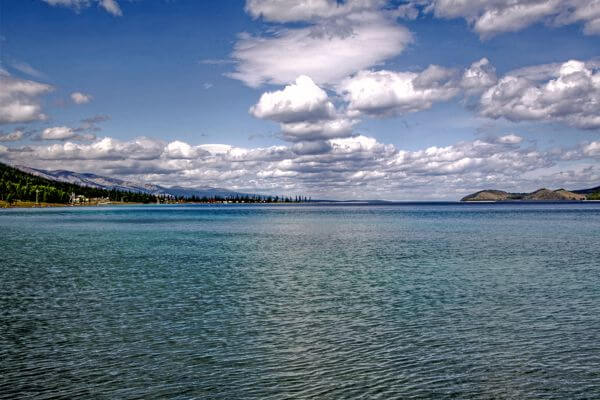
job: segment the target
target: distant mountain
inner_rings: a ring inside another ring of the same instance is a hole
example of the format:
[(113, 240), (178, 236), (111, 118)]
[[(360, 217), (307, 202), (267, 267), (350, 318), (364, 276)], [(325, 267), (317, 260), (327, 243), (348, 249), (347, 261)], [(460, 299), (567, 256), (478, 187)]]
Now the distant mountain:
[(585, 195), (596, 193), (600, 193), (600, 186), (599, 186), (592, 188), (588, 189), (574, 190), (571, 192), (581, 194), (587, 194)]
[(134, 182), (88, 173), (80, 173), (64, 170), (47, 170), (31, 168), (25, 166), (17, 165), (14, 167), (20, 170), (46, 179), (69, 183), (94, 188), (109, 190), (116, 189), (116, 190), (155, 195), (169, 195), (178, 197), (182, 196), (188, 198), (193, 196), (200, 197), (219, 197), (254, 196), (253, 194), (243, 193), (221, 188), (206, 187), (188, 188), (177, 186), (169, 187), (165, 187), (153, 184)]
[(470, 194), (462, 198), (461, 201), (465, 202), (488, 201), (511, 201), (515, 200), (526, 201), (579, 201), (589, 199), (593, 193), (600, 191), (600, 187), (593, 189), (587, 189), (579, 191), (568, 191), (564, 189), (551, 190), (543, 188), (530, 193), (513, 193), (497, 190), (485, 190)]
[(64, 170), (46, 170), (30, 168), (25, 166), (17, 165), (15, 167), (20, 170), (46, 179), (70, 183), (77, 185), (110, 190), (114, 189), (118, 190), (150, 194), (163, 194), (163, 188), (159, 186), (150, 184), (142, 184), (109, 177), (101, 176), (90, 173), (80, 173)]
[(46, 204), (51, 203), (66, 204), (74, 201), (73, 194), (85, 198), (106, 201), (149, 203), (157, 201), (153, 194), (119, 190), (109, 190), (95, 186), (84, 185), (56, 179), (47, 174), (38, 173), (34, 174), (0, 162), (0, 199), (10, 204), (15, 201), (33, 202)]

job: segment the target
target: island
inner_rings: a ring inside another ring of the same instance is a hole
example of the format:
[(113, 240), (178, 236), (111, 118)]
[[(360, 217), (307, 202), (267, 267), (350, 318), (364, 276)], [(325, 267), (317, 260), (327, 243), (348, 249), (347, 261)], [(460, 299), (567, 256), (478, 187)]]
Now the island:
[(570, 191), (563, 189), (551, 190), (546, 188), (542, 188), (530, 193), (513, 193), (500, 190), (483, 190), (468, 195), (462, 198), (460, 202), (491, 202), (514, 201), (575, 201), (600, 200), (600, 186), (594, 188)]

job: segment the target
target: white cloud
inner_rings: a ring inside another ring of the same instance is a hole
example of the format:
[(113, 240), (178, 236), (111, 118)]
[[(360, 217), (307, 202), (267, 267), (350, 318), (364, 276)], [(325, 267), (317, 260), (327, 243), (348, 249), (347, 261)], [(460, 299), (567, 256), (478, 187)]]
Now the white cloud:
[[(264, 93), (250, 111), (253, 116), (278, 122), (284, 139), (292, 142), (315, 141), (351, 136), (361, 116), (385, 117), (422, 111), (431, 108), (435, 103), (447, 101), (462, 94), (468, 100), (477, 98), (480, 115), (494, 119), (503, 118), (516, 122), (528, 120), (562, 122), (581, 129), (600, 129), (600, 63), (596, 61), (585, 62), (574, 60), (561, 63), (533, 66), (513, 71), (498, 79), (494, 68), (487, 58), (481, 58), (462, 71), (431, 65), (421, 72), (409, 72), (382, 70), (376, 71), (361, 71), (343, 80), (334, 87), (337, 95), (332, 98), (307, 76), (299, 76), (295, 82), (279, 90)], [(333, 102), (342, 103), (337, 108)]]
[(593, 35), (600, 34), (600, 2), (596, 0), (565, 0), (561, 5), (563, 9), (554, 22), (559, 25), (572, 24), (570, 23), (583, 22), (584, 24), (584, 33), (588, 35)]
[(329, 84), (338, 82), (345, 77), (357, 71), (380, 63), (387, 59), (399, 55), (412, 40), (412, 35), (407, 29), (396, 24), (391, 18), (380, 12), (363, 12), (348, 15), (341, 18), (321, 20), (308, 27), (291, 29), (278, 29), (268, 36), (252, 36), (248, 34), (242, 34), (235, 46), (231, 57), (237, 62), (235, 71), (227, 75), (242, 81), (249, 86), (256, 87), (264, 83), (285, 84), (292, 82), (300, 75), (308, 75), (318, 84)]
[(17, 129), (7, 134), (0, 133), (0, 142), (12, 142), (21, 140), (25, 136), (24, 132), (20, 129)]
[(27, 122), (46, 119), (46, 115), (42, 111), (39, 102), (39, 97), (51, 91), (53, 86), (33, 81), (17, 78), (12, 76), (5, 71), (0, 69), (0, 86), (2, 89), (0, 92), (0, 123), (10, 123)]
[(72, 8), (76, 10), (89, 6), (90, 2), (90, 0), (41, 0), (52, 6), (62, 6)]
[(362, 71), (350, 78), (346, 79), (338, 86), (338, 90), (349, 104), (349, 110), (355, 112), (378, 116), (397, 115), (420, 111), (430, 108), (435, 102), (446, 101), (459, 94), (459, 88), (457, 83), (454, 79), (454, 71), (437, 66), (432, 65), (420, 73), (408, 72), (397, 72), (384, 70), (376, 71)]
[(134, 160), (154, 160), (160, 157), (164, 150), (164, 142), (146, 138), (138, 138), (134, 140), (126, 142), (111, 138), (106, 137), (89, 144), (81, 144), (68, 141), (61, 144), (56, 144), (45, 147), (38, 147), (37, 155), (40, 159), (47, 160), (125, 160), (129, 159)]
[(291, 141), (303, 141), (320, 140), (351, 135), (353, 127), (358, 121), (349, 118), (338, 112), (325, 91), (316, 85), (309, 77), (302, 75), (293, 83), (280, 90), (264, 93), (260, 98), (257, 104), (251, 107), (249, 111), (253, 116), (263, 119), (269, 119), (280, 123), (280, 127), (285, 139)]
[(262, 17), (266, 20), (280, 22), (308, 21), (317, 19), (337, 17), (354, 12), (365, 10), (375, 9), (386, 3), (382, 0), (347, 0), (343, 2), (339, 2), (336, 0), (247, 0), (245, 10), (254, 18)]
[(92, 99), (93, 98), (91, 95), (80, 92), (72, 92), (70, 96), (73, 102), (77, 104), (84, 104), (89, 103)]
[(41, 0), (52, 6), (60, 6), (64, 7), (71, 8), (77, 12), (81, 12), (81, 9), (89, 7), (93, 3), (97, 3), (99, 7), (103, 8), (107, 12), (115, 16), (122, 16), (122, 11), (117, 1), (115, 0)]
[(371, 152), (372, 151), (383, 151), (386, 147), (380, 143), (374, 138), (360, 135), (354, 137), (333, 139), (330, 142), (333, 148), (334, 152), (343, 153)]
[[(537, 75), (543, 77), (552, 75), (551, 79), (537, 81), (523, 77), (523, 73), (514, 75), (507, 75), (502, 78), (482, 95), (480, 103), (482, 115), (493, 118), (503, 117), (512, 121), (532, 120), (547, 121), (561, 121), (578, 128), (585, 129), (600, 129), (600, 71), (597, 65), (574, 60), (562, 64), (555, 70), (538, 68)], [(531, 77), (537, 74), (529, 72)]]
[(231, 151), (233, 148), (232, 146), (224, 144), (203, 144), (198, 147), (212, 154), (218, 155), (221, 154), (225, 154)]
[(517, 135), (513, 134), (509, 134), (500, 137), (497, 139), (498, 143), (507, 144), (518, 144), (522, 142), (523, 138)]
[(306, 155), (321, 154), (329, 152), (332, 148), (330, 141), (313, 141), (301, 142), (295, 143), (292, 147), (293, 152), (299, 155)]
[(586, 156), (591, 157), (600, 156), (600, 141), (595, 141), (590, 143), (583, 146), (583, 154)]
[(463, 73), (461, 84), (462, 88), (469, 94), (479, 93), (493, 85), (497, 82), (497, 78), (494, 66), (492, 66), (487, 58), (483, 58), (473, 63)]
[[(551, 63), (538, 65), (528, 66), (516, 69), (511, 71), (506, 74), (514, 77), (523, 78), (534, 81), (545, 81), (559, 76), (564, 62)], [(584, 62), (586, 68), (592, 70), (600, 69), (600, 61), (596, 60), (590, 60)]]
[(501, 33), (518, 31), (536, 23), (542, 22), (551, 25), (565, 25), (580, 22), (584, 24), (584, 34), (600, 34), (600, 3), (596, 0), (496, 0), (490, 1), (474, 0), (413, 0), (410, 5), (421, 6), (424, 12), (432, 12), (437, 18), (464, 18), (482, 38), (487, 38)]
[(332, 102), (329, 101), (327, 93), (316, 85), (309, 76), (301, 75), (295, 81), (295, 83), (288, 85), (282, 90), (275, 91), (262, 94), (258, 103), (250, 108), (250, 113), (257, 118), (268, 119), (284, 123), (300, 122), (307, 120), (315, 120), (330, 119), (334, 117), (335, 113), (335, 108)]
[(69, 140), (80, 140), (91, 141), (96, 139), (96, 135), (89, 133), (76, 133), (82, 130), (79, 128), (75, 129), (65, 126), (57, 126), (44, 129), (35, 139), (38, 140), (57, 140), (62, 141)]
[(166, 146), (163, 154), (170, 159), (194, 159), (210, 153), (202, 148), (196, 146), (192, 146), (184, 142), (180, 141), (173, 141)]
[(64, 140), (73, 138), (76, 134), (71, 128), (64, 126), (53, 127), (44, 129), (40, 136), (41, 139), (46, 140)]
[(116, 0), (100, 0), (99, 5), (109, 13), (115, 16), (122, 16), (122, 12), (120, 7)]
[(583, 142), (574, 147), (565, 149), (563, 148), (555, 148), (550, 151), (555, 158), (565, 161), (576, 161), (590, 158), (593, 159), (600, 158), (600, 141), (594, 141), (590, 142)]
[(552, 0), (548, 1), (527, 1), (511, 2), (507, 1), (499, 7), (491, 7), (483, 9), (474, 22), (474, 29), (483, 37), (489, 37), (502, 32), (511, 32), (520, 30), (554, 13), (561, 0)]
[(299, 141), (319, 140), (350, 136), (354, 127), (359, 121), (355, 119), (351, 119), (343, 117), (336, 118), (338, 119), (315, 121), (306, 121), (281, 124), (281, 130), (286, 140), (294, 142)]
[[(561, 154), (541, 151), (525, 145), (518, 135), (509, 134), (499, 138), (461, 142), (441, 147), (435, 146), (413, 151), (400, 149), (393, 145), (380, 143), (374, 138), (363, 135), (319, 141), (299, 142), (288, 147), (282, 146), (243, 148), (222, 144), (193, 145), (180, 141), (166, 142), (147, 138), (124, 141), (106, 137), (87, 144), (68, 142), (49, 145), (32, 146), (25, 151), (0, 145), (0, 157), (14, 163), (49, 169), (68, 169), (83, 172), (89, 172), (166, 185), (201, 186), (212, 186), (264, 193), (301, 193), (323, 198), (394, 198), (398, 199), (459, 198), (467, 193), (486, 188), (498, 188), (510, 190), (532, 190), (541, 186), (559, 187), (598, 175), (598, 171), (578, 169), (574, 173), (560, 166)], [(595, 159), (600, 155), (600, 142), (589, 142), (577, 148), (577, 156), (569, 161)], [(545, 178), (549, 171), (559, 171)]]

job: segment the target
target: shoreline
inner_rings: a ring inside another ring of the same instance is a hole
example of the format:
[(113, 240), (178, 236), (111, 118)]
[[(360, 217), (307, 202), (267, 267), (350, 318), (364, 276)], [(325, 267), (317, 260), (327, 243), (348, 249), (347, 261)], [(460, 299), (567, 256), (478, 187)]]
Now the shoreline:
[(145, 203), (133, 202), (109, 202), (103, 203), (99, 202), (79, 204), (53, 203), (43, 203), (45, 202), (36, 203), (32, 201), (22, 201), (18, 200), (13, 203), (10, 206), (6, 201), (0, 200), (0, 209), (27, 208), (50, 208), (73, 207), (92, 207), (101, 206), (124, 205), (140, 205)]
[[(335, 201), (315, 201), (307, 203), (287, 203), (283, 202), (275, 203), (263, 203), (259, 202), (253, 203), (233, 203), (210, 202), (189, 202), (161, 203), (161, 205), (219, 205), (223, 204), (228, 205), (284, 205), (301, 204), (324, 205), (331, 205), (335, 204), (342, 205), (384, 205), (426, 203), (446, 203), (461, 204), (465, 205), (470, 204), (550, 204), (573, 204), (600, 203), (600, 200), (523, 200), (503, 201), (481, 200), (479, 201), (396, 201), (374, 202), (373, 203), (360, 201), (353, 202)], [(30, 201), (16, 201), (10, 206), (6, 201), (0, 200), (0, 210), (5, 209), (55, 208), (84, 207), (119, 206), (136, 205), (157, 205), (154, 203), (126, 202), (101, 202), (78, 204), (48, 203), (37, 203)]]
[[(0, 209), (11, 209), (18, 208), (22, 209), (31, 208), (50, 208), (73, 207), (86, 207), (109, 206), (140, 205), (156, 205), (156, 203), (126, 202), (98, 202), (77, 204), (55, 203), (37, 203), (30, 201), (16, 201), (10, 206), (6, 201), (0, 200)], [(269, 203), (257, 202), (225, 202), (227, 203), (219, 202), (176, 202), (172, 203), (162, 203), (159, 205), (184, 205), (188, 204), (197, 205), (244, 204), (284, 205), (297, 204), (307, 204), (309, 203), (283, 202), (273, 202)], [(317, 202), (313, 202), (315, 205)]]

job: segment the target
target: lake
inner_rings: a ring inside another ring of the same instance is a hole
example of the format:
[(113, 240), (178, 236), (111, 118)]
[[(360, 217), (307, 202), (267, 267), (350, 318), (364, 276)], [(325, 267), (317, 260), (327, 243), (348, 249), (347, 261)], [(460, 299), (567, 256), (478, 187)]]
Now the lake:
[(387, 205), (164, 205), (0, 210), (0, 398), (50, 398), (161, 399), (406, 398), (555, 399), (600, 398), (600, 203), (539, 203), (477, 204), (443, 203), (408, 203)]

